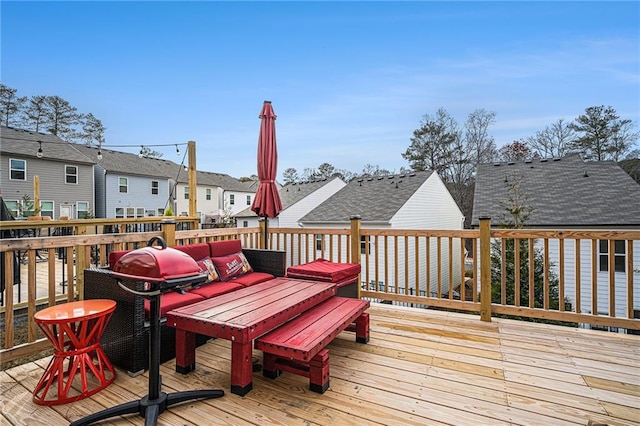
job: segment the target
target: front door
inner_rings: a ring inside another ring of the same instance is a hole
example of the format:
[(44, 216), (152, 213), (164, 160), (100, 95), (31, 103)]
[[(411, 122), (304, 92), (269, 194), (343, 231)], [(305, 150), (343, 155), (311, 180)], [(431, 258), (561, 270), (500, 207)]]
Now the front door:
[(72, 211), (71, 206), (60, 206), (60, 217), (66, 217), (70, 219), (74, 219), (71, 217), (71, 213)]

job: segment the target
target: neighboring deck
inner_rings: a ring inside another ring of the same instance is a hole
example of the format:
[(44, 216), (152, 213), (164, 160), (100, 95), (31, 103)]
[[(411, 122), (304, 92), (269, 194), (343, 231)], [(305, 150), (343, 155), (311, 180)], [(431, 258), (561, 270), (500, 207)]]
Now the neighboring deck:
[[(366, 345), (355, 343), (353, 333), (344, 332), (329, 346), (331, 363), (331, 386), (325, 394), (310, 393), (308, 379), (287, 372), (274, 381), (254, 372), (254, 389), (245, 398), (229, 393), (230, 342), (214, 339), (197, 350), (197, 370), (185, 376), (175, 372), (173, 360), (162, 365), (163, 392), (214, 387), (226, 390), (223, 398), (191, 402), (173, 407), (161, 414), (158, 423), (164, 425), (234, 425), (251, 424), (322, 425), (365, 424), (418, 425), (450, 424), (455, 425), (554, 425), (600, 423), (612, 425), (631, 425), (640, 423), (640, 336), (619, 334), (497, 319), (490, 323), (481, 322), (478, 316), (373, 304), (368, 311), (371, 315), (371, 341)], [(120, 370), (115, 383), (91, 398), (62, 406), (44, 407), (32, 403), (31, 392), (49, 360), (45, 359), (0, 372), (0, 424), (62, 426), (87, 414), (124, 402), (137, 400), (147, 393), (147, 374), (132, 378)], [(100, 424), (143, 424), (140, 416), (129, 417)]]

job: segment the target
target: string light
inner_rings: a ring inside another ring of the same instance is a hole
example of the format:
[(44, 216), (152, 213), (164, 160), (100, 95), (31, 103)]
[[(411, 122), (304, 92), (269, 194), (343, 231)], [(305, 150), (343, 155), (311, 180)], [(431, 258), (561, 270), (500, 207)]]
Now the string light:
[(38, 158), (42, 158), (43, 157), (42, 142), (40, 141), (38, 141), (39, 145), (39, 147), (36, 155)]
[(139, 152), (138, 156), (139, 158), (143, 158), (144, 154), (143, 152), (144, 148), (144, 146), (141, 146), (140, 152)]
[(176, 155), (179, 156), (180, 156), (180, 151), (178, 146), (177, 144), (175, 145), (176, 149)]
[(101, 147), (101, 143), (99, 143), (98, 151), (97, 155), (97, 159), (100, 160), (102, 160), (103, 156), (102, 157)]

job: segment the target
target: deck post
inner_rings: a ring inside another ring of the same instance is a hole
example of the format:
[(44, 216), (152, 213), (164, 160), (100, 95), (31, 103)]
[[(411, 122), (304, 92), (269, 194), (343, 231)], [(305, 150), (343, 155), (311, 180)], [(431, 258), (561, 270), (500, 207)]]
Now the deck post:
[[(352, 263), (361, 264), (360, 240), (361, 218), (359, 215), (354, 215), (350, 217), (351, 225), (351, 246), (350, 244), (351, 257), (350, 262)], [(361, 297), (361, 272), (357, 278), (357, 298), (360, 299)]]
[[(189, 195), (189, 216), (192, 218), (197, 216), (197, 195), (196, 164), (196, 145), (195, 141), (188, 141), (188, 173)], [(189, 227), (192, 230), (197, 228), (194, 222), (190, 222)]]
[[(78, 300), (84, 300), (84, 269), (90, 267), (90, 246), (75, 245), (76, 265), (75, 277), (76, 279), (76, 291), (78, 295)], [(81, 225), (76, 228), (76, 235), (85, 235), (88, 233), (87, 226)], [(69, 276), (68, 286), (68, 290), (70, 297), (73, 297), (74, 290), (73, 289), (73, 276)], [(73, 264), (73, 260), (72, 258), (68, 260)]]
[(480, 227), (480, 271), (481, 293), (481, 310), (480, 312), (482, 321), (491, 322), (491, 286), (490, 251), (491, 221), (489, 217), (479, 217)]
[(176, 220), (173, 218), (161, 219), (161, 226), (163, 234), (163, 238), (168, 246), (171, 247), (176, 245), (176, 240), (175, 236), (176, 228)]

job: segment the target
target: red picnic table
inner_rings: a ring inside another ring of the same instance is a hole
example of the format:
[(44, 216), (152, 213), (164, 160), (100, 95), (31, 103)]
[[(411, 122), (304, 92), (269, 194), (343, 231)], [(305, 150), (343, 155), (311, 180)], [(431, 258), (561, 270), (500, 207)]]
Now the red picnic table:
[(167, 325), (176, 328), (176, 371), (185, 374), (195, 369), (195, 333), (230, 340), (232, 344), (231, 363), (231, 392), (243, 396), (252, 389), (252, 341), (336, 294), (335, 283), (314, 281), (279, 277), (274, 279), (167, 312)]

